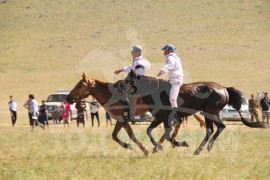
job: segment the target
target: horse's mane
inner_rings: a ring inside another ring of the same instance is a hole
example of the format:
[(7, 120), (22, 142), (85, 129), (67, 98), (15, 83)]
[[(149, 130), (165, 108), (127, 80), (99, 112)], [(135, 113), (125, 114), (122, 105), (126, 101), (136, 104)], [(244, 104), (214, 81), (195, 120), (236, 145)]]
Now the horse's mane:
[(101, 84), (106, 85), (110, 83), (108, 82), (107, 82), (95, 79), (96, 82), (100, 82), (98, 83)]

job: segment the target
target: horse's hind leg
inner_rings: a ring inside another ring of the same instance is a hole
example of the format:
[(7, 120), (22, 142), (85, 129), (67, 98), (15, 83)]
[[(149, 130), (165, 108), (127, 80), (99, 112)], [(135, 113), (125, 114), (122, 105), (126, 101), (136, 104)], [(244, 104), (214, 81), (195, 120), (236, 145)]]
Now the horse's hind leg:
[(174, 149), (176, 145), (178, 147), (183, 146), (187, 147), (189, 146), (187, 142), (186, 141), (180, 142), (177, 141), (176, 137), (180, 128), (182, 122), (185, 122), (180, 120), (179, 122), (180, 122), (179, 124), (175, 126), (173, 133), (171, 137), (172, 148), (173, 147)]
[(214, 122), (217, 127), (217, 130), (215, 134), (211, 138), (208, 143), (207, 149), (209, 152), (212, 148), (214, 144), (214, 142), (219, 135), (225, 128), (226, 127), (223, 123), (221, 119), (220, 119), (218, 115), (217, 115), (216, 119), (217, 118)]
[(194, 153), (194, 155), (197, 155), (201, 152), (208, 140), (210, 138), (214, 131), (213, 127), (213, 123), (211, 119), (207, 118), (205, 118), (206, 126), (206, 135), (197, 149)]
[(200, 113), (198, 112), (193, 115), (198, 122), (203, 126), (206, 128), (205, 119), (204, 121), (204, 116), (200, 115)]
[(137, 145), (143, 152), (145, 156), (146, 155), (147, 156), (149, 151), (148, 151), (147, 147), (142, 144), (142, 143), (137, 140), (132, 129), (128, 123), (123, 123), (123, 126), (129, 136)]
[(160, 138), (159, 143), (156, 142), (153, 137), (151, 133), (154, 128), (155, 128), (160, 124), (161, 124), (162, 121), (161, 121), (157, 119), (156, 120), (156, 121), (151, 122), (150, 126), (147, 129), (147, 134), (149, 137), (152, 143), (155, 147), (153, 150), (153, 153), (158, 152), (158, 150), (162, 150), (162, 148), (161, 144), (163, 143), (164, 139), (164, 135)]
[(132, 149), (131, 146), (131, 145), (121, 141), (117, 136), (117, 135), (123, 126), (123, 124), (124, 123), (120, 122), (117, 121), (113, 131), (112, 136), (113, 140), (114, 140), (121, 146), (128, 149)]

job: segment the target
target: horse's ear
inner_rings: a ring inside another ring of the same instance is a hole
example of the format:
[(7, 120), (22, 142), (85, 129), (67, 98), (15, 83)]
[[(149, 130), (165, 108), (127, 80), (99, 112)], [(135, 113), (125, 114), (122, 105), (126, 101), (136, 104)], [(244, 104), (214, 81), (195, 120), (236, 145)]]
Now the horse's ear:
[(86, 79), (86, 76), (84, 72), (82, 72), (81, 75), (83, 79)]

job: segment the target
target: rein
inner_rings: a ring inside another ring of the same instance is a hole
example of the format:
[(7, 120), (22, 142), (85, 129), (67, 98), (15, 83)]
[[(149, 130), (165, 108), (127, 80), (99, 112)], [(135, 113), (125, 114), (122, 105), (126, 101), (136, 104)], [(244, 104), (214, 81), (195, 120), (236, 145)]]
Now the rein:
[(89, 96), (90, 95), (90, 91), (92, 87), (96, 84), (95, 79), (93, 79), (93, 81), (90, 85), (89, 80), (87, 77), (87, 86), (90, 86), (88, 87), (80, 94), (79, 94), (78, 98), (76, 98), (76, 100), (78, 99), (82, 99), (80, 98), (84, 96)]

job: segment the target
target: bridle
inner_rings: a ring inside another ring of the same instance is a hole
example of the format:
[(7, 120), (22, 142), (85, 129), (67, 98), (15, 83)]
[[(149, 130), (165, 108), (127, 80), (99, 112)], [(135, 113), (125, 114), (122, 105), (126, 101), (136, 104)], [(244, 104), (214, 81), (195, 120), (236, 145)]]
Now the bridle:
[(88, 78), (87, 79), (86, 83), (87, 85), (87, 86), (83, 92), (82, 92), (75, 98), (74, 99), (75, 102), (78, 102), (78, 99), (81, 99), (89, 96), (91, 93), (90, 91), (92, 87), (97, 83), (95, 82), (94, 78), (92, 83), (88, 83), (90, 82)]

